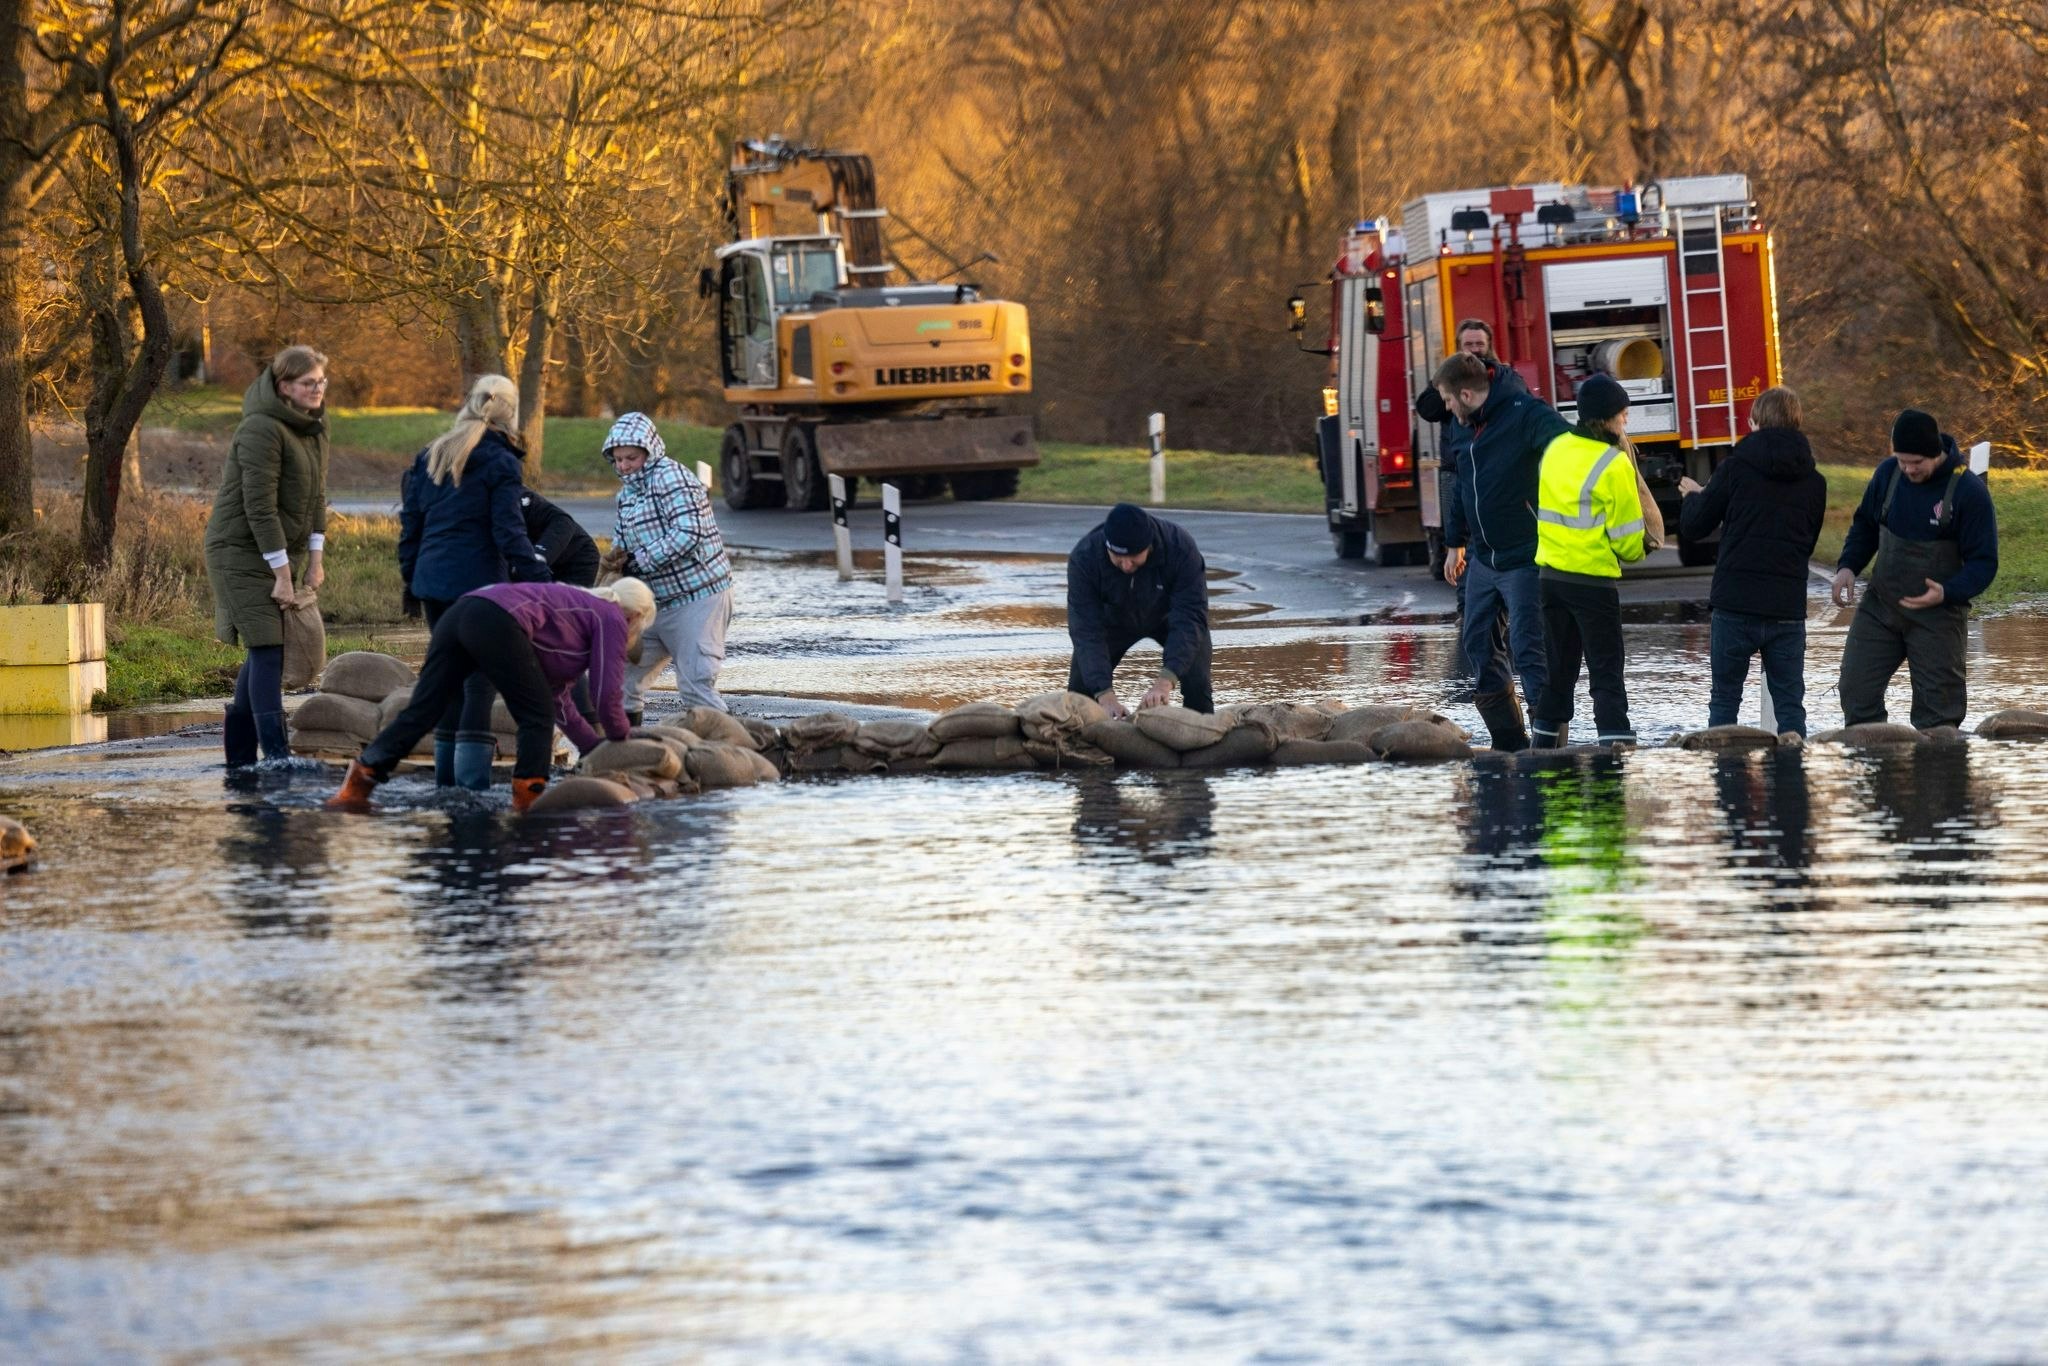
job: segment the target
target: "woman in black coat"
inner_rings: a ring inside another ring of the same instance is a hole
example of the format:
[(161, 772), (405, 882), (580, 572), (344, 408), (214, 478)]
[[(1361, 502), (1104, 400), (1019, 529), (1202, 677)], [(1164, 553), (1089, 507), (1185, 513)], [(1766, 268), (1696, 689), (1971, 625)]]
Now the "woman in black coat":
[(1809, 565), (1825, 516), (1826, 487), (1801, 428), (1801, 407), (1795, 391), (1775, 386), (1754, 400), (1749, 419), (1751, 431), (1718, 466), (1704, 489), (1689, 478), (1682, 480), (1681, 532), (1688, 541), (1706, 541), (1719, 527), (1721, 538), (1712, 587), (1710, 727), (1737, 723), (1751, 657), (1760, 654), (1780, 730), (1805, 734), (1804, 680), (1805, 624)]

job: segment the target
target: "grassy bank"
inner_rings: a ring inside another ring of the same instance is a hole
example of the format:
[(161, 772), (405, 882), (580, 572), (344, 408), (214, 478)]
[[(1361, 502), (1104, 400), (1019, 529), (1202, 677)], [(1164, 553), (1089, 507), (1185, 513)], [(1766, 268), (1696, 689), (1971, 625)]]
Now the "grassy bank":
[[(1325, 505), (1315, 462), (1308, 457), (1170, 451), (1166, 453), (1166, 501), (1170, 507), (1276, 512), (1321, 513)], [(1092, 504), (1143, 503), (1150, 497), (1149, 450), (1047, 443), (1041, 445), (1041, 465), (1021, 473), (1019, 497), (1031, 501)]]
[[(1989, 591), (1977, 601), (1988, 608), (2048, 595), (2048, 471), (1993, 469), (1988, 478), (1999, 526), (1999, 575)], [(1826, 464), (1821, 468), (1828, 481), (1828, 513), (1815, 560), (1833, 564), (1872, 474), (1870, 469)]]

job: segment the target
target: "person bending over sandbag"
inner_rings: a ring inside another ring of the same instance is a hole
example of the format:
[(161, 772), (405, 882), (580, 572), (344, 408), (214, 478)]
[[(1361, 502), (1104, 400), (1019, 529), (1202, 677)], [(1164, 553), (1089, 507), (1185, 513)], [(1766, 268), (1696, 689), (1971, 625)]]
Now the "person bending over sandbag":
[(1133, 504), (1121, 503), (1112, 508), (1104, 523), (1085, 535), (1070, 554), (1068, 573), (1068, 627), (1074, 650), (1067, 689), (1095, 698), (1114, 718), (1130, 715), (1115, 694), (1113, 672), (1131, 647), (1144, 638), (1158, 642), (1163, 650), (1162, 669), (1139, 700), (1139, 709), (1166, 705), (1177, 685), (1186, 708), (1212, 713), (1211, 668), (1212, 645), (1207, 606), (1206, 565), (1192, 536), (1178, 525), (1155, 517)]
[(584, 754), (595, 748), (600, 738), (578, 711), (572, 694), (576, 680), (588, 672), (605, 738), (618, 741), (630, 736), (623, 701), (624, 670), (657, 612), (653, 593), (644, 583), (628, 577), (598, 590), (557, 583), (492, 585), (464, 595), (442, 612), (409, 703), (351, 764), (342, 789), (326, 805), (331, 809), (366, 810), (372, 792), (435, 724), (474, 673), (487, 677), (515, 719), (517, 734), (512, 790), (514, 811), (525, 812), (546, 786), (555, 723)]

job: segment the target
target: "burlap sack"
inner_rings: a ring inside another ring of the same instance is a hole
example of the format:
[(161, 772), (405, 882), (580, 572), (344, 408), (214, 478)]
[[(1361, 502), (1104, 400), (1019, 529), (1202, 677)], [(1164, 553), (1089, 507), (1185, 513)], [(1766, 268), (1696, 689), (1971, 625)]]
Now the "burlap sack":
[(1264, 728), (1272, 735), (1276, 744), (1297, 740), (1312, 741), (1326, 739), (1334, 721), (1333, 715), (1314, 706), (1292, 703), (1273, 702), (1247, 705), (1238, 711), (1239, 724), (1250, 724)]
[(1270, 761), (1275, 766), (1304, 766), (1374, 763), (1378, 758), (1370, 747), (1360, 741), (1292, 740), (1283, 742), (1275, 749)]
[(943, 745), (957, 740), (1013, 736), (1021, 734), (1021, 722), (1015, 710), (1005, 705), (989, 701), (966, 704), (946, 712), (930, 723), (928, 729), (932, 737)]
[(740, 750), (753, 766), (757, 782), (772, 784), (781, 781), (781, 772), (773, 762), (757, 750)]
[(341, 754), (353, 757), (360, 753), (366, 743), (345, 732), (293, 727), (290, 732), (290, 746), (295, 753), (318, 753)]
[(1741, 725), (1723, 725), (1695, 731), (1679, 737), (1676, 743), (1680, 749), (1703, 751), (1734, 751), (1777, 747), (1778, 739), (1777, 734), (1759, 728)]
[(705, 790), (751, 786), (761, 780), (752, 754), (746, 747), (714, 742), (707, 742), (691, 749), (688, 755), (688, 773)]
[(695, 732), (706, 741), (733, 745), (751, 750), (760, 746), (753, 732), (739, 718), (718, 709), (699, 705), (677, 716), (675, 724)]
[(602, 778), (582, 776), (571, 776), (548, 785), (529, 808), (528, 815), (555, 814), (590, 809), (606, 809), (630, 806), (636, 799), (635, 794), (622, 784)]
[(516, 722), (503, 698), (494, 696), (490, 719), (490, 727), (495, 734), (509, 738), (516, 737), (517, 731)]
[(656, 739), (687, 748), (703, 742), (703, 738), (693, 731), (682, 727), (663, 725), (633, 727), (629, 734), (634, 738)]
[(834, 745), (820, 749), (788, 754), (786, 760), (790, 772), (803, 773), (849, 772), (859, 774), (885, 771), (889, 766), (889, 761), (878, 756), (864, 753), (851, 745)]
[(1081, 694), (1061, 690), (1037, 695), (1018, 705), (1017, 713), (1024, 735), (1030, 740), (1055, 744), (1079, 734), (1087, 725), (1107, 718), (1107, 712), (1093, 699)]
[(1910, 746), (1925, 743), (1927, 738), (1923, 733), (1909, 725), (1890, 723), (1866, 723), (1823, 732), (1810, 737), (1809, 743), (1854, 746)]
[(2035, 739), (2048, 737), (2048, 713), (2023, 709), (2008, 709), (1996, 712), (1984, 718), (1974, 730), (1978, 736), (1994, 739)]
[(860, 724), (852, 718), (836, 712), (824, 712), (798, 718), (782, 728), (783, 743), (792, 755), (853, 743), (859, 734)]
[(1348, 710), (1332, 719), (1331, 725), (1323, 738), (1331, 741), (1369, 743), (1372, 734), (1383, 727), (1403, 721), (1423, 719), (1425, 714), (1410, 706), (1369, 705)]
[(1212, 769), (1262, 765), (1268, 762), (1276, 747), (1273, 737), (1263, 726), (1246, 722), (1233, 728), (1214, 744), (1181, 753), (1181, 767), (1189, 769)]
[(1012, 770), (1037, 769), (1037, 762), (1025, 749), (1025, 742), (1021, 736), (998, 737), (958, 740), (945, 744), (931, 762), (934, 769), (959, 770)]
[(769, 722), (752, 717), (737, 716), (733, 717), (746, 730), (753, 741), (753, 747), (763, 753), (782, 746), (781, 730)]
[(352, 651), (338, 655), (327, 663), (322, 679), (322, 692), (359, 698), (375, 704), (398, 688), (410, 688), (416, 680), (412, 670), (402, 661), (389, 655), (366, 651)]
[(380, 707), (378, 703), (343, 694), (319, 693), (308, 698), (293, 711), (290, 724), (296, 729), (339, 732), (352, 736), (359, 747), (375, 737), (379, 730)]
[(1382, 758), (1402, 762), (1434, 762), (1470, 758), (1472, 752), (1468, 744), (1449, 727), (1425, 720), (1406, 720), (1385, 726), (1374, 732), (1369, 743), (1372, 750)]
[(1199, 713), (1180, 706), (1164, 706), (1138, 711), (1134, 717), (1135, 725), (1148, 737), (1182, 754), (1220, 742), (1233, 728), (1230, 718)]
[(853, 742), (857, 750), (888, 760), (931, 757), (939, 751), (939, 742), (933, 739), (924, 724), (906, 720), (882, 720), (862, 723)]
[(1107, 718), (1085, 728), (1081, 734), (1082, 740), (1112, 757), (1116, 763), (1127, 767), (1147, 769), (1174, 768), (1180, 766), (1180, 753), (1146, 735), (1133, 722), (1123, 719)]
[(294, 602), (281, 610), (283, 637), (281, 687), (288, 692), (309, 686), (319, 677), (327, 659), (324, 626), (319, 610), (317, 592), (308, 587), (297, 590)]
[(681, 771), (682, 765), (676, 750), (667, 743), (659, 740), (628, 739), (623, 741), (602, 741), (581, 761), (580, 772), (587, 776), (598, 776), (618, 772), (638, 772), (661, 778), (672, 778)]
[(1112, 766), (1115, 762), (1111, 756), (1077, 737), (1072, 737), (1060, 742), (1040, 741), (1025, 737), (1023, 742), (1026, 753), (1043, 769), (1056, 770)]
[(1938, 725), (1927, 729), (1923, 734), (1928, 743), (1937, 745), (1964, 744), (1968, 743), (1968, 737), (1959, 727), (1952, 725)]
[(1334, 697), (1325, 697), (1309, 705), (1333, 718), (1343, 714), (1349, 709), (1341, 699)]
[(891, 760), (886, 766), (886, 771), (892, 775), (925, 773), (933, 770), (933, 759), (928, 757)]
[(20, 822), (0, 815), (0, 871), (16, 871), (29, 865), (35, 858), (37, 842), (30, 832)]
[[(391, 726), (410, 703), (413, 689), (409, 687), (395, 690), (377, 705), (377, 726), (380, 734)], [(416, 756), (431, 756), (436, 737), (433, 731), (429, 729), (413, 745), (412, 754)]]

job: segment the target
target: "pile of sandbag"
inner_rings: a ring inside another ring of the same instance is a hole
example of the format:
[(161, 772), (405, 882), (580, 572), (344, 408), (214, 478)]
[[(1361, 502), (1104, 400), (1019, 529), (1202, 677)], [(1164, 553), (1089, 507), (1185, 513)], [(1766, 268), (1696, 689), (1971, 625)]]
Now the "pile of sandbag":
[[(320, 691), (300, 704), (290, 716), (290, 738), (293, 752), (355, 756), (405, 704), (415, 679), (412, 669), (396, 657), (368, 651), (352, 651), (329, 660), (321, 676)], [(422, 740), (424, 750), (431, 754), (432, 734)], [(386, 704), (397, 697), (396, 706)]]
[(772, 726), (702, 706), (681, 713), (672, 724), (641, 725), (624, 741), (604, 741), (581, 759), (575, 775), (550, 785), (530, 809), (538, 813), (625, 806), (640, 800), (673, 798), (709, 790), (777, 782), (782, 774), (768, 751), (781, 749), (782, 737)]

